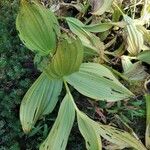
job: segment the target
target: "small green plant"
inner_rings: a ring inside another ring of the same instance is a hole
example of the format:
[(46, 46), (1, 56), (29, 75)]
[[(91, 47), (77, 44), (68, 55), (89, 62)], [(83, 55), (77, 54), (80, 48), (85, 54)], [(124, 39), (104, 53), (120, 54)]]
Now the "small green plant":
[[(92, 15), (101, 15), (113, 5), (114, 10), (118, 10), (119, 16), (123, 16), (124, 22), (109, 22), (86, 25), (79, 20), (72, 17), (66, 17), (65, 20), (68, 24), (71, 32), (63, 28), (61, 28), (54, 13), (47, 9), (39, 3), (37, 1), (21, 0), (20, 10), (17, 17), (16, 23), (16, 27), (19, 33), (20, 38), (27, 48), (33, 51), (36, 55), (35, 60), (41, 72), (41, 74), (24, 96), (20, 109), (20, 118), (23, 129), (25, 133), (29, 133), (35, 125), (37, 121), (45, 115), (52, 112), (56, 105), (63, 86), (65, 87), (66, 93), (59, 110), (58, 115), (52, 128), (48, 136), (40, 146), (40, 150), (65, 150), (76, 115), (79, 129), (86, 142), (86, 148), (89, 150), (101, 150), (102, 146), (101, 137), (115, 144), (121, 149), (127, 147), (131, 147), (135, 149), (146, 150), (145, 146), (140, 141), (137, 137), (127, 132), (108, 125), (104, 125), (93, 120), (84, 113), (78, 109), (70, 90), (69, 85), (76, 89), (81, 94), (97, 101), (102, 100), (100, 101), (114, 102), (131, 98), (135, 96), (132, 92), (125, 87), (113, 74), (104, 63), (109, 61), (109, 57), (106, 55), (116, 56), (121, 54), (121, 58), (123, 69), (123, 74), (109, 68), (120, 77), (133, 86), (142, 81), (148, 76), (142, 67), (141, 62), (132, 63), (131, 59), (146, 61), (144, 62), (150, 63), (146, 53), (150, 51), (140, 53), (144, 44), (143, 32), (139, 31), (142, 29), (146, 32), (142, 25), (137, 26), (134, 21), (121, 10), (116, 2), (106, 0), (102, 5), (92, 3), (93, 10)], [(114, 26), (122, 27), (127, 34), (127, 51), (129, 52), (129, 56), (122, 56), (124, 51), (119, 49), (114, 52), (106, 51), (107, 47), (98, 36), (93, 33), (104, 33)], [(98, 58), (97, 62), (85, 62), (85, 52), (87, 57), (87, 51), (91, 51), (90, 55)], [(84, 14), (87, 9), (80, 11)]]

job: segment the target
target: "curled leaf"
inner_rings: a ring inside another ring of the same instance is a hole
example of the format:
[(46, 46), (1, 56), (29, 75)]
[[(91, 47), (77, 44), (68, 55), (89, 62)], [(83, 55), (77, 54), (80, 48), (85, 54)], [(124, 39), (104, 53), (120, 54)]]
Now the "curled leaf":
[(81, 42), (80, 39), (73, 37), (65, 37), (61, 39), (60, 40), (58, 43), (57, 51), (48, 67), (45, 69), (45, 73), (51, 78), (61, 78), (66, 75), (68, 75), (74, 72), (78, 71), (83, 59), (83, 47)]

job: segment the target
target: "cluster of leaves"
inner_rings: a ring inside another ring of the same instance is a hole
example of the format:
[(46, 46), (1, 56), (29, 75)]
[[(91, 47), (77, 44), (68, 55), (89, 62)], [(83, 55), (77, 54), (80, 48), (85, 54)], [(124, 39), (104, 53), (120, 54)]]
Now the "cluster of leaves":
[[(64, 17), (60, 16), (60, 18), (65, 20), (69, 26), (70, 31), (63, 27), (61, 27), (62, 31), (56, 18), (52, 11), (45, 8), (39, 3), (36, 1), (21, 0), (20, 10), (17, 17), (16, 25), (20, 38), (25, 45), (36, 54), (35, 60), (38, 65), (38, 67), (42, 73), (30, 88), (22, 100), (20, 111), (20, 118), (23, 130), (26, 134), (33, 128), (37, 121), (45, 115), (51, 113), (56, 105), (63, 85), (65, 85), (66, 93), (60, 106), (59, 112), (54, 124), (46, 140), (41, 144), (40, 149), (58, 149), (62, 150), (66, 149), (68, 138), (70, 134), (76, 115), (79, 129), (86, 142), (86, 148), (90, 150), (98, 150), (102, 149), (101, 137), (114, 144), (115, 145), (105, 147), (106, 149), (118, 147), (122, 149), (126, 147), (132, 147), (136, 149), (146, 150), (146, 148), (139, 140), (134, 133), (130, 134), (129, 133), (107, 125), (103, 125), (92, 120), (85, 114), (79, 110), (70, 91), (69, 84), (75, 88), (80, 93), (88, 97), (97, 101), (104, 101), (113, 102), (128, 99), (134, 96), (138, 93), (136, 88), (138, 84), (142, 85), (144, 81), (149, 75), (144, 69), (144, 67), (141, 63), (141, 61), (150, 64), (149, 60), (149, 31), (142, 25), (145, 25), (149, 19), (144, 17), (146, 13), (149, 14), (149, 4), (146, 0), (143, 4), (143, 9), (139, 19), (135, 20), (136, 3), (134, 6), (134, 10), (131, 14), (132, 18), (127, 15), (121, 8), (123, 5), (122, 1), (96, 1), (92, 0), (79, 2), (78, 0), (76, 4), (68, 4), (68, 6), (75, 7), (79, 12), (78, 19), (70, 17)], [(109, 30), (115, 26), (120, 30), (125, 31), (120, 36), (126, 40), (122, 42), (118, 49), (114, 50), (111, 52), (109, 48), (114, 44), (118, 34), (112, 37), (111, 41), (105, 44), (104, 40), (110, 37)], [(110, 63), (112, 58), (110, 57), (118, 58), (120, 57), (123, 72), (121, 73), (105, 65)], [(114, 76), (110, 70), (129, 84), (130, 91)], [(85, 57), (97, 58), (96, 63), (83, 63)], [(149, 149), (149, 121), (147, 121), (146, 140), (146, 145)], [(85, 16), (90, 5), (92, 6), (92, 14), (89, 19)], [(65, 6), (65, 3), (61, 3), (58, 2), (50, 5), (59, 5), (53, 11), (61, 10), (61, 5)], [(113, 14), (113, 19), (109, 22), (109, 15), (104, 17), (103, 16), (108, 9), (110, 14)], [(93, 16), (101, 16), (103, 19), (93, 19)], [(43, 60), (37, 61), (39, 57)], [(82, 18), (86, 21), (81, 22)], [(136, 62), (132, 62), (131, 60), (136, 60)], [(124, 18), (120, 21), (121, 16)], [(94, 33), (102, 33), (99, 35)], [(144, 39), (145, 35), (148, 39)]]
[[(52, 125), (56, 117), (57, 113), (57, 107), (55, 113), (54, 111), (50, 118), (45, 118), (42, 122), (39, 122), (35, 129), (28, 135), (26, 135), (23, 133), (19, 119), (19, 115), (20, 103), (25, 93), (31, 85), (35, 80), (39, 74), (39, 73), (33, 64), (33, 59), (34, 57), (32, 53), (27, 49), (25, 47), (21, 42), (16, 31), (15, 22), (19, 6), (19, 0), (2, 0), (0, 3), (0, 55), (1, 53), (0, 62), (0, 138), (0, 150), (29, 150), (34, 149), (32, 150), (38, 149), (39, 145), (44, 138), (48, 135), (48, 132)], [(76, 149), (81, 148), (80, 146), (81, 142), (79, 137), (78, 139), (78, 143), (76, 143)], [(73, 135), (69, 143), (75, 142)], [(75, 134), (79, 134), (74, 128)]]

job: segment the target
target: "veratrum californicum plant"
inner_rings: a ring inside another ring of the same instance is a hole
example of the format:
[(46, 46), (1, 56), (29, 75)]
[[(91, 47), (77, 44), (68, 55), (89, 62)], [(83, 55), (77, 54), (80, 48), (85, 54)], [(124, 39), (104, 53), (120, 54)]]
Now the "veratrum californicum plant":
[(122, 148), (127, 147), (132, 147), (139, 150), (146, 150), (140, 141), (128, 133), (110, 126), (100, 124), (90, 119), (87, 115), (80, 111), (75, 103), (69, 88), (68, 84), (74, 87), (79, 93), (96, 100), (100, 100), (112, 102), (130, 98), (130, 97), (135, 96), (115, 78), (111, 71), (102, 65), (94, 63), (82, 63), (83, 59), (83, 46), (81, 41), (73, 35), (69, 34), (60, 33), (60, 30), (58, 22), (54, 14), (35, 1), (22, 0), (21, 3), (20, 10), (17, 17), (16, 24), (17, 29), (19, 32), (19, 37), (26, 46), (28, 48), (39, 55), (44, 56), (49, 58), (49, 63), (43, 67), (43, 71), (30, 88), (25, 95), (21, 104), (20, 111), (20, 118), (23, 130), (26, 133), (30, 132), (35, 125), (38, 119), (39, 119), (45, 115), (51, 113), (54, 109), (63, 86), (66, 88), (66, 95), (62, 101), (56, 120), (48, 136), (40, 146), (40, 150), (65, 150), (69, 136), (71, 130), (76, 116), (77, 116), (78, 127), (85, 140), (87, 150), (102, 150), (101, 136), (111, 142)]

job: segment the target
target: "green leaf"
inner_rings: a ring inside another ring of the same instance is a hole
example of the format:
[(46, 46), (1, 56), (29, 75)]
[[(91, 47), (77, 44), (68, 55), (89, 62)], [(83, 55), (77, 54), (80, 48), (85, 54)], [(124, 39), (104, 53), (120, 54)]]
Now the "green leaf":
[(62, 87), (62, 81), (58, 80), (49, 80), (45, 74), (43, 72), (39, 77), (33, 84), (27, 92), (22, 101), (20, 109), (20, 118), (22, 126), (23, 129), (26, 133), (30, 131), (35, 124), (37, 120), (41, 118), (43, 115), (48, 114), (52, 112), (58, 100), (58, 97), (61, 91)]
[(150, 94), (145, 94), (146, 104), (146, 127), (145, 140), (146, 146), (149, 150), (150, 148)]
[(137, 56), (137, 60), (138, 59), (149, 64), (150, 64), (150, 50), (147, 50), (142, 52)]
[(53, 13), (49, 10), (45, 8), (37, 2), (34, 1), (30, 2), (26, 0), (22, 0), (21, 3), (20, 11), (19, 12), (16, 21), (16, 27), (19, 33), (19, 36), (21, 40), (25, 45), (29, 49), (38, 53), (40, 53), (40, 55), (44, 55), (53, 54), (55, 51), (56, 45), (56, 41), (57, 39), (56, 34), (58, 34), (59, 36), (60, 32), (59, 25), (57, 20)]
[(118, 149), (122, 149), (127, 147), (131, 147), (137, 150), (146, 150), (146, 149), (140, 140), (135, 137), (127, 132), (111, 126), (107, 125), (97, 124), (97, 132), (104, 138), (110, 142), (114, 143), (114, 144), (118, 145)]
[[(113, 22), (118, 22), (122, 14), (118, 8), (112, 5), (113, 10), (112, 19)], [(116, 6), (119, 6), (120, 10), (122, 6), (122, 1), (116, 1), (114, 2), (118, 5)]]
[(95, 122), (85, 115), (85, 114), (78, 110), (77, 113), (77, 117), (79, 129), (84, 138), (86, 142), (86, 146), (87, 150), (102, 150), (102, 145), (100, 136), (97, 131), (95, 127), (96, 127), (95, 124)]
[(80, 68), (79, 72), (77, 72), (65, 77), (65, 80), (70, 84), (79, 92), (84, 95), (97, 100), (116, 101), (126, 99), (131, 97), (134, 96), (131, 92), (120, 83), (113, 75), (109, 70), (102, 65), (94, 63), (83, 63)]
[(70, 132), (75, 118), (75, 111), (74, 106), (71, 99), (70, 100), (70, 96), (67, 94), (64, 99), (60, 107), (57, 118), (47, 138), (42, 144), (40, 147), (40, 150), (65, 150), (66, 148), (67, 143)]
[(103, 44), (98, 37), (91, 33), (85, 30), (84, 27), (86, 27), (82, 22), (77, 19), (76, 19), (72, 17), (67, 17), (66, 19), (70, 29), (73, 33), (79, 37), (82, 42), (82, 43), (84, 46), (89, 48), (95, 51), (99, 54), (100, 49), (104, 49), (104, 45)]
[(46, 74), (51, 78), (61, 78), (65, 75), (68, 75), (74, 72), (78, 71), (83, 59), (83, 47), (81, 41), (77, 38), (78, 39), (71, 37), (65, 37), (67, 38), (62, 38), (58, 43), (58, 45), (56, 53), (52, 60), (50, 64), (45, 70)]
[(105, 12), (109, 10), (112, 4), (113, 0), (90, 0), (93, 10), (92, 14), (95, 15), (101, 15)]
[(99, 23), (95, 24), (86, 25), (82, 28), (85, 29), (87, 31), (96, 33), (100, 32), (104, 32), (110, 29), (113, 25), (110, 23)]

